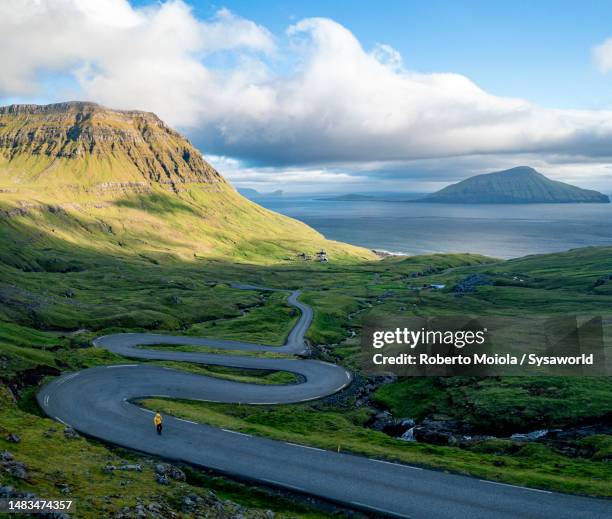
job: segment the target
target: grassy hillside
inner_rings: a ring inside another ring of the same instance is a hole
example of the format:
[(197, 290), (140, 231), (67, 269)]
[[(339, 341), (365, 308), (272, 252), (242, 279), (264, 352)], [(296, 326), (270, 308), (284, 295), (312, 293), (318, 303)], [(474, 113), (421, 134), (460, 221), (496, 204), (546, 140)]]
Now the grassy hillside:
[(192, 261), (202, 257), (244, 262), (272, 263), (293, 260), (300, 251), (312, 254), (323, 247), (334, 261), (351, 261), (375, 258), (371, 251), (327, 240), (317, 232), (304, 224), (265, 209), (239, 195), (186, 139), (166, 125), (152, 113), (110, 110), (91, 103), (63, 103), (54, 105), (16, 105), (0, 108), (0, 230), (5, 262), (13, 255), (22, 265), (34, 261), (33, 256), (50, 249), (64, 250), (66, 255), (103, 254), (130, 258), (145, 257), (152, 261), (176, 257)]
[(229, 186), (217, 186), (212, 192), (197, 184), (180, 193), (170, 193), (158, 187), (152, 187), (151, 193), (123, 195), (109, 200), (96, 200), (94, 196), (84, 195), (65, 200), (37, 198), (37, 205), (22, 209), (20, 203), (8, 200), (0, 193), (0, 233), (4, 246), (1, 253), (5, 262), (34, 269), (38, 260), (45, 262), (45, 250), (53, 250), (54, 257), (64, 254), (66, 262), (94, 261), (96, 253), (129, 259), (144, 258), (152, 262), (177, 258), (194, 262), (203, 258), (208, 258), (238, 262), (276, 263), (280, 261), (297, 261), (296, 254), (301, 251), (311, 254), (322, 248), (326, 250), (331, 260), (353, 262), (374, 257), (373, 253), (364, 249), (327, 240), (317, 232), (302, 223), (267, 210), (245, 199)]

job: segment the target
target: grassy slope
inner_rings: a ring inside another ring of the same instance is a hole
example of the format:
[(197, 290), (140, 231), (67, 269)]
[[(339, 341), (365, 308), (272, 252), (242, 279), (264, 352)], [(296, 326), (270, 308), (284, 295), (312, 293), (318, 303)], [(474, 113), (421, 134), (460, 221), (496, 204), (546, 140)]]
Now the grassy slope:
[[(28, 209), (26, 215), (14, 215), (8, 218), (0, 216), (2, 239), (10, 247), (4, 251), (5, 256), (16, 254), (18, 260), (30, 262), (46, 248), (62, 246), (68, 256), (77, 251), (131, 258), (147, 258), (151, 261), (180, 259), (193, 262), (203, 258), (237, 262), (256, 262), (263, 264), (294, 260), (297, 253), (304, 251), (311, 254), (323, 247), (335, 261), (353, 261), (374, 258), (373, 254), (367, 250), (327, 240), (322, 235), (300, 222), (267, 210), (247, 200), (227, 185), (190, 185), (185, 192), (173, 194), (160, 187), (153, 187), (153, 192), (140, 194), (126, 193), (100, 200), (100, 195), (67, 191), (62, 197), (38, 193), (27, 197), (31, 204), (34, 199), (37, 205)], [(18, 207), (17, 195), (3, 194), (0, 198), (0, 210), (13, 211)]]
[(554, 428), (577, 424), (585, 420), (597, 418), (604, 419), (610, 412), (610, 400), (612, 385), (607, 377), (584, 378), (548, 377), (494, 377), (483, 379), (453, 377), (446, 379), (420, 378), (416, 379), (405, 379), (379, 389), (374, 397), (376, 401), (391, 410), (397, 416), (421, 419), (428, 415), (437, 414), (458, 418), (492, 434), (502, 435), (511, 432), (527, 432), (543, 427)]
[(193, 261), (198, 257), (264, 264), (293, 259), (298, 252), (312, 253), (324, 247), (335, 261), (355, 261), (374, 258), (372, 251), (328, 240), (305, 224), (263, 208), (239, 195), (187, 140), (150, 113), (112, 110), (90, 103), (64, 103), (40, 107), (24, 106), (0, 110), (0, 231), (6, 260), (13, 255), (36, 270), (36, 256), (49, 247), (65, 249), (67, 256), (79, 251), (134, 259), (142, 256), (156, 262), (166, 258)]
[(285, 301), (287, 294), (275, 292), (268, 295), (263, 305), (255, 308), (232, 320), (224, 320), (200, 323), (192, 326), (188, 331), (189, 335), (212, 337), (247, 341), (259, 344), (281, 346), (297, 320), (298, 313), (295, 308), (287, 306)]

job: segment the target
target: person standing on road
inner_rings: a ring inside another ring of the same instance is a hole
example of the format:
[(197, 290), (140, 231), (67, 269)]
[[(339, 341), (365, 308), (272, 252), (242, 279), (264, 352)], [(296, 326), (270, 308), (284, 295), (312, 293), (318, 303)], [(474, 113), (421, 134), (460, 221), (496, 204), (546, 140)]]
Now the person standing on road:
[(161, 415), (158, 411), (155, 415), (154, 419), (154, 423), (156, 428), (157, 434), (160, 435), (162, 434), (162, 417)]

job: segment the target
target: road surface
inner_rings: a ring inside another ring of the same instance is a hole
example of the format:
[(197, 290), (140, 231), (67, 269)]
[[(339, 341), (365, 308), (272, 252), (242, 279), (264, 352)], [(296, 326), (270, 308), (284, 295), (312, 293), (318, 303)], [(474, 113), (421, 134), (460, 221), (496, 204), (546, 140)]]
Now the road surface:
[[(365, 511), (375, 511), (387, 516), (438, 519), (580, 518), (599, 519), (612, 517), (612, 501), (581, 497), (519, 487), (330, 451), (252, 436), (165, 416), (163, 437), (156, 436), (152, 423), (152, 413), (132, 402), (145, 397), (165, 397), (230, 403), (279, 404), (307, 401), (335, 393), (350, 384), (351, 375), (341, 367), (315, 360), (261, 358), (245, 356), (141, 349), (147, 345), (185, 344), (232, 350), (302, 353), (306, 348), (304, 336), (314, 317), (311, 308), (299, 302), (297, 290), (289, 296), (288, 303), (300, 309), (301, 316), (282, 347), (276, 347), (226, 340), (151, 334), (117, 334), (97, 338), (94, 344), (126, 357), (181, 361), (245, 368), (290, 371), (303, 377), (303, 383), (287, 385), (263, 385), (239, 383), (151, 365), (130, 364), (101, 367), (65, 374), (43, 387), (36, 397), (45, 413), (87, 435), (124, 447), (212, 469), (227, 474), (312, 495)], [(236, 288), (265, 290), (258, 287), (237, 284)]]

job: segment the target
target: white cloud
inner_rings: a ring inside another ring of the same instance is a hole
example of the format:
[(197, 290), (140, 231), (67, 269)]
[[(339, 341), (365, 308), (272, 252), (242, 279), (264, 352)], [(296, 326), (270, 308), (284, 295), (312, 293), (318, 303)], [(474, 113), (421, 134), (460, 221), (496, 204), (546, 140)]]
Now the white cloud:
[(70, 74), (78, 81), (81, 90), (75, 95), (120, 108), (138, 108), (155, 111), (172, 124), (194, 125), (203, 111), (210, 112), (208, 85), (221, 86), (223, 73), (217, 76), (203, 65), (202, 60), (211, 54), (223, 51), (273, 53), (275, 46), (272, 36), (266, 29), (222, 9), (212, 20), (203, 21), (196, 19), (188, 6), (179, 0), (175, 0), (136, 10), (125, 0), (8, 0), (0, 4), (0, 47), (10, 50), (0, 55), (0, 95), (22, 96), (35, 95), (41, 84), (40, 77), (48, 72)]
[(612, 70), (612, 38), (609, 38), (600, 44), (594, 47), (592, 51), (593, 57), (598, 68), (601, 72), (606, 73)]
[[(0, 4), (0, 83), (0, 95), (25, 98), (41, 95), (42, 78), (52, 74), (73, 78), (76, 97), (94, 100), (113, 107), (152, 110), (169, 123), (184, 128), (205, 151), (273, 165), (293, 166), (282, 170), (288, 179), (292, 170), (325, 183), (340, 172), (320, 168), (320, 164), (409, 163), (429, 158), (493, 156), (512, 162), (514, 156), (529, 157), (564, 156), (567, 163), (605, 162), (612, 153), (612, 112), (543, 109), (524, 100), (490, 95), (465, 76), (451, 73), (422, 74), (406, 68), (399, 53), (384, 42), (366, 50), (348, 29), (327, 18), (304, 19), (288, 28), (285, 35), (274, 36), (266, 29), (223, 8), (210, 20), (199, 20), (185, 2), (174, 0), (137, 9), (124, 0), (6, 0)], [(612, 39), (593, 50), (600, 69), (612, 70)], [(56, 99), (65, 94), (65, 85), (55, 92)], [(295, 166), (314, 164), (296, 171)]]
[(207, 155), (207, 159), (214, 167), (223, 172), (224, 176), (236, 186), (254, 188), (262, 192), (272, 191), (280, 188), (293, 193), (299, 192), (303, 193), (310, 192), (321, 193), (319, 192), (333, 190), (342, 191), (356, 189), (362, 189), (371, 182), (367, 177), (361, 178), (351, 175), (339, 168), (304, 167), (306, 168), (294, 167), (277, 168), (273, 167), (247, 167), (240, 161), (230, 157), (213, 155)]
[(231, 97), (240, 99), (242, 94), (254, 89), (261, 97), (249, 99), (250, 113), (241, 105), (226, 106), (219, 120), (211, 119), (204, 126), (200, 137), (218, 152), (280, 163), (391, 160), (410, 160), (431, 157), (523, 152), (608, 153), (612, 139), (612, 112), (547, 110), (520, 99), (498, 97), (484, 91), (464, 76), (449, 73), (421, 74), (403, 69), (396, 53), (390, 48), (385, 49), (385, 59), (381, 59), (381, 46), (368, 54), (348, 29), (328, 19), (306, 19), (289, 28), (290, 47), (299, 65), (287, 75), (251, 82), (247, 76), (232, 85)]

